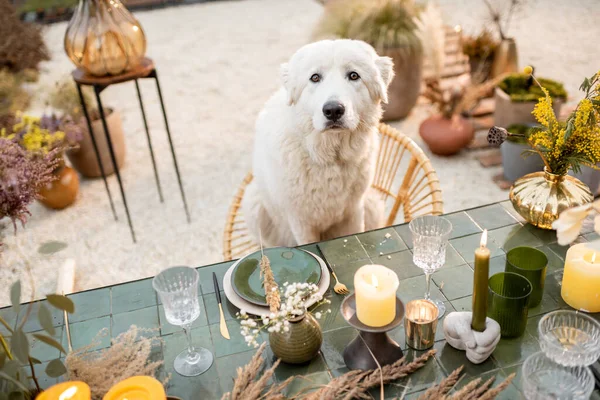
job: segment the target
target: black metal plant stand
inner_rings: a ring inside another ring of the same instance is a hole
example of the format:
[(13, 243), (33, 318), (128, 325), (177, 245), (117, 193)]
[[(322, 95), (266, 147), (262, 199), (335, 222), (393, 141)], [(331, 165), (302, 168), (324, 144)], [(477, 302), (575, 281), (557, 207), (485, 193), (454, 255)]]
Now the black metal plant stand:
[(160, 201), (162, 203), (164, 199), (156, 164), (155, 154), (153, 149), (143, 101), (139, 85), (138, 79), (151, 78), (155, 80), (171, 152), (185, 212), (188, 223), (191, 221), (180, 172), (176, 156), (163, 99), (157, 72), (152, 60), (145, 57), (141, 64), (137, 67), (120, 75), (113, 76), (99, 77), (88, 75), (81, 69), (76, 69), (72, 74), (76, 84), (80, 100), (96, 157), (115, 220), (118, 220), (115, 208), (96, 140), (92, 132), (91, 120), (82, 91), (81, 86), (92, 86), (94, 91), (103, 128), (110, 155), (114, 168), (133, 241), (136, 242), (135, 232), (131, 218), (123, 184), (106, 120), (100, 94), (104, 89), (113, 84), (121, 83), (133, 80), (135, 84), (148, 144)]

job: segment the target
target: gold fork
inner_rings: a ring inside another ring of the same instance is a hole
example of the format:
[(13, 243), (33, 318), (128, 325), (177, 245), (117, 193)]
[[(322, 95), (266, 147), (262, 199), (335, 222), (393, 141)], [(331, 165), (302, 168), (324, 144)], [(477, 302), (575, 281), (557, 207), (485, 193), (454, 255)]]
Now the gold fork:
[(345, 284), (341, 283), (332, 267), (328, 264), (330, 263), (325, 262), (331, 274), (334, 278), (336, 280), (336, 284), (334, 286), (334, 292), (341, 295), (348, 295), (350, 292)]

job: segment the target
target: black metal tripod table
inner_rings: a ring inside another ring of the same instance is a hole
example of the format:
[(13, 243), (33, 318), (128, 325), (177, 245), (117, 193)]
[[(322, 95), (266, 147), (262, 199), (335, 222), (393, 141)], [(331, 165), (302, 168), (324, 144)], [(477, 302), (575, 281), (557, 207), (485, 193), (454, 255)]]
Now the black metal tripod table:
[(153, 149), (138, 79), (151, 78), (155, 80), (175, 170), (187, 219), (190, 223), (190, 216), (171, 135), (157, 72), (152, 59), (144, 58), (139, 66), (120, 75), (99, 77), (89, 75), (79, 68), (73, 71), (72, 75), (76, 83), (85, 118), (99, 167), (109, 199), (112, 211), (116, 221), (117, 216), (96, 140), (93, 134), (90, 117), (81, 88), (81, 86), (92, 86), (94, 91), (103, 128), (111, 159), (113, 164), (133, 241), (136, 242), (136, 237), (129, 210), (123, 185), (102, 104), (100, 94), (108, 86), (133, 80), (135, 84), (143, 120), (160, 201), (164, 200)]

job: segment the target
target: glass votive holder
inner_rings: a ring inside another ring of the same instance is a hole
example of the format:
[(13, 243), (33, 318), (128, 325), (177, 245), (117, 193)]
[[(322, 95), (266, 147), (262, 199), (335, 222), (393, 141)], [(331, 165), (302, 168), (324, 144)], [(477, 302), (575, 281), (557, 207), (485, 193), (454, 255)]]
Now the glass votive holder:
[(528, 279), (518, 274), (510, 272), (502, 272), (494, 275), (489, 279), (488, 306), (487, 316), (499, 323), (502, 337), (520, 337), (525, 331), (527, 323), (528, 309), (528, 303), (532, 290), (532, 286)]
[(528, 279), (532, 286), (532, 292), (529, 301), (529, 308), (537, 307), (542, 299), (548, 262), (548, 258), (541, 250), (530, 247), (523, 246), (514, 248), (507, 252), (505, 271), (516, 273)]
[(410, 347), (416, 350), (423, 350), (431, 348), (434, 344), (439, 312), (438, 308), (432, 301), (423, 299), (424, 300), (413, 300), (407, 303), (405, 309), (405, 330), (406, 344)]

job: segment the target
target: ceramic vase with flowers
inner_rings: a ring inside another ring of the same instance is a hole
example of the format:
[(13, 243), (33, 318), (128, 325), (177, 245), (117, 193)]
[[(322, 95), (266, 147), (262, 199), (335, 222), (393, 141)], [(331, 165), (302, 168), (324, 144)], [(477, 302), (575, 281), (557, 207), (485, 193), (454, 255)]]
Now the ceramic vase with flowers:
[(284, 362), (292, 364), (301, 364), (309, 361), (317, 355), (322, 343), (322, 331), (318, 322), (324, 312), (329, 314), (330, 310), (313, 312), (307, 307), (312, 304), (312, 310), (317, 310), (320, 306), (331, 303), (319, 293), (319, 288), (316, 284), (302, 283), (291, 283), (285, 282), (282, 290), (275, 281), (268, 257), (263, 254), (260, 263), (260, 268), (266, 300), (270, 313), (259, 318), (252, 318), (242, 309), (238, 315), (241, 320), (241, 333), (248, 345), (255, 348), (259, 346), (257, 340), (263, 331), (267, 331), (271, 348), (275, 356)]
[(47, 207), (55, 209), (62, 209), (72, 204), (76, 199), (79, 187), (79, 178), (75, 171), (64, 163), (64, 151), (76, 145), (82, 134), (80, 127), (68, 119), (61, 119), (55, 116), (44, 116), (40, 118), (26, 115), (18, 115), (15, 120), (12, 129), (2, 131), (2, 136), (17, 143), (28, 152), (31, 158), (53, 158), (53, 180), (44, 184), (39, 190), (39, 201)]
[[(600, 118), (600, 103), (596, 100), (600, 94), (600, 71), (590, 78), (586, 78), (581, 86), (585, 96), (564, 123), (558, 120), (552, 106), (553, 101), (548, 91), (532, 76), (544, 93), (536, 105), (533, 113), (541, 128), (527, 131), (526, 140), (530, 147), (527, 153), (539, 155), (544, 163), (544, 171), (526, 175), (515, 182), (510, 191), (510, 199), (516, 211), (527, 221), (533, 225), (545, 229), (552, 229), (552, 224), (565, 209), (590, 203), (593, 199), (590, 189), (579, 180), (567, 174), (570, 169), (577, 173), (583, 165), (594, 169), (600, 160), (600, 127), (597, 122)], [(495, 127), (490, 130), (488, 137), (491, 143), (500, 144), (510, 135), (506, 130)], [(532, 75), (532, 67), (527, 67), (524, 72)]]
[(307, 309), (307, 304), (313, 304), (312, 309), (318, 309), (321, 305), (331, 303), (320, 295), (318, 286), (314, 284), (302, 283), (284, 283), (282, 292), (277, 288), (277, 298), (281, 298), (280, 305), (276, 307), (271, 307), (271, 313), (267, 316), (263, 316), (260, 320), (251, 318), (244, 310), (240, 311), (241, 325), (241, 332), (249, 346), (258, 347), (257, 340), (262, 331), (267, 331), (271, 349), (276, 357), (287, 363), (294, 364), (301, 364), (309, 361), (317, 355), (321, 347), (323, 339), (321, 328), (318, 321), (325, 312), (329, 314), (330, 310), (313, 312)]

